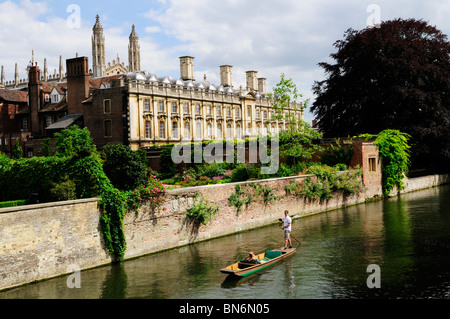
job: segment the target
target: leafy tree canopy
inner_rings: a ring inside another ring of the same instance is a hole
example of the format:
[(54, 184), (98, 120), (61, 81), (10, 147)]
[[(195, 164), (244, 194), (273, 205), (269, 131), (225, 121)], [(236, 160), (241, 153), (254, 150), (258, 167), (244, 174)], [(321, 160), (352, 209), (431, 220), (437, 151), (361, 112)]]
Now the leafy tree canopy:
[(445, 34), (421, 20), (409, 19), (398, 19), (381, 23), (380, 28), (367, 28), (360, 31), (350, 29), (345, 32), (344, 39), (335, 43), (336, 53), (330, 54), (335, 63), (318, 63), (325, 70), (326, 80), (314, 83), (313, 90), (317, 97), (311, 109), (316, 116), (317, 122), (325, 137), (353, 136), (366, 133), (376, 134), (384, 129), (396, 129), (412, 135), (413, 152), (417, 159), (429, 160), (430, 155), (436, 160), (436, 164), (442, 164), (450, 160), (450, 78), (450, 45)]
[(142, 150), (134, 151), (129, 148), (131, 147), (121, 144), (108, 144), (103, 147), (101, 151), (101, 156), (104, 161), (103, 166), (103, 170), (115, 187), (121, 190), (128, 190), (133, 189), (141, 185), (145, 185), (148, 180), (147, 177), (147, 164), (146, 153)]
[(321, 137), (321, 134), (310, 128), (309, 124), (304, 121), (300, 118), (295, 116), (298, 111), (302, 111), (308, 106), (309, 98), (299, 103), (296, 101), (303, 96), (298, 90), (296, 84), (290, 79), (286, 79), (285, 74), (281, 74), (280, 81), (273, 89), (273, 93), (269, 93), (267, 96), (273, 100), (272, 105), (274, 112), (273, 116), (265, 123), (268, 124), (272, 120), (284, 121), (286, 125), (286, 129), (279, 132), (280, 150), (280, 155), (295, 164), (299, 161), (310, 159), (315, 152), (322, 148), (318, 145), (314, 144), (313, 140)]
[(81, 157), (88, 156), (92, 154), (96, 153), (96, 148), (93, 142), (93, 140), (90, 136), (90, 131), (86, 128), (82, 129), (75, 125), (74, 125), (67, 129), (55, 134), (56, 140), (55, 144), (56, 148), (56, 156), (63, 157), (61, 156), (74, 157)]

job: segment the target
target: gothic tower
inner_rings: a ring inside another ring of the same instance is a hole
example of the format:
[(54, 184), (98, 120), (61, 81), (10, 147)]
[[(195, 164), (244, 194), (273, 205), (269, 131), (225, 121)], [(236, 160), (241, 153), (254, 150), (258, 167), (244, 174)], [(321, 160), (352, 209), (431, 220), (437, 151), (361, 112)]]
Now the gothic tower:
[(97, 14), (96, 18), (96, 22), (93, 28), (92, 45), (93, 72), (93, 77), (100, 77), (105, 76), (106, 72), (105, 43), (105, 39), (103, 35), (103, 30), (102, 26), (99, 21), (99, 17)]
[(135, 31), (135, 27), (136, 26), (132, 25), (132, 31), (129, 37), (128, 55), (129, 71), (132, 72), (139, 71), (141, 70), (140, 63), (140, 50), (139, 39)]

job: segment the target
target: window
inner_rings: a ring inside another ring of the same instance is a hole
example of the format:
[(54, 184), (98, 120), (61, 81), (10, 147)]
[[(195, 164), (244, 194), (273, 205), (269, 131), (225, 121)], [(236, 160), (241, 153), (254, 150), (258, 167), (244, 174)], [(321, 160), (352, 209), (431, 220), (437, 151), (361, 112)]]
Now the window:
[(190, 113), (189, 110), (189, 103), (184, 103), (184, 114), (189, 114)]
[(257, 133), (256, 131), (257, 135), (260, 135), (260, 126), (257, 126), (256, 130), (257, 128)]
[(207, 105), (206, 111), (206, 115), (211, 115), (211, 105)]
[(369, 171), (372, 172), (376, 172), (376, 158), (371, 158), (367, 159), (369, 160)]
[(158, 100), (158, 112), (164, 113), (162, 112), (164, 112), (164, 101), (160, 100), (159, 102)]
[(104, 101), (103, 99), (104, 113), (111, 113), (111, 100), (107, 99), (105, 99)]
[(24, 132), (28, 132), (28, 120), (27, 118), (23, 118), (22, 121), (22, 128)]
[(228, 106), (226, 110), (227, 116), (227, 117), (231, 117), (231, 108), (229, 107)]
[(202, 131), (201, 122), (200, 120), (197, 120), (196, 125), (196, 137), (199, 139), (201, 139), (202, 135)]
[(49, 102), (49, 96), (47, 93), (45, 96), (45, 102)]
[(207, 138), (210, 139), (212, 138), (212, 128), (211, 124), (208, 124), (207, 127)]
[(112, 135), (112, 121), (110, 120), (105, 120), (104, 123), (104, 136), (107, 137), (111, 137)]
[(46, 116), (45, 119), (45, 123), (46, 127), (50, 126), (52, 124), (52, 120), (51, 116)]
[(241, 139), (241, 126), (238, 124), (236, 127), (236, 131), (237, 139)]
[(240, 117), (240, 109), (238, 106), (236, 109), (236, 117)]
[(172, 123), (172, 138), (176, 139), (178, 136), (178, 129), (177, 124), (179, 123), (175, 121), (173, 122)]
[(248, 117), (251, 117), (251, 106), (249, 106), (247, 110), (248, 111), (247, 114)]
[(177, 103), (176, 102), (172, 102), (172, 113), (177, 113)]
[(56, 103), (60, 101), (60, 95), (58, 94), (52, 94), (51, 97), (51, 101), (52, 103)]
[(150, 112), (150, 99), (144, 99), (144, 111), (146, 112)]
[(227, 138), (230, 139), (232, 138), (231, 124), (228, 124), (227, 127)]
[(264, 119), (267, 119), (267, 111), (265, 111), (263, 112), (264, 116)]
[(221, 116), (221, 106), (217, 106), (217, 116)]
[(184, 132), (184, 137), (186, 138), (190, 138), (190, 124), (189, 122), (185, 122), (184, 125), (185, 125)]
[(200, 104), (196, 104), (196, 115), (200, 115), (201, 114), (200, 111)]
[(27, 157), (30, 158), (34, 156), (33, 148), (27, 148)]
[(259, 119), (260, 117), (260, 113), (259, 109), (254, 110), (256, 111), (256, 119)]
[(159, 121), (159, 137), (161, 138), (165, 138), (165, 124), (162, 120), (160, 123)]
[(219, 139), (221, 139), (223, 135), (222, 134), (222, 124), (219, 123), (217, 127), (217, 134)]
[(151, 137), (151, 125), (150, 121), (145, 121), (145, 138), (150, 139)]

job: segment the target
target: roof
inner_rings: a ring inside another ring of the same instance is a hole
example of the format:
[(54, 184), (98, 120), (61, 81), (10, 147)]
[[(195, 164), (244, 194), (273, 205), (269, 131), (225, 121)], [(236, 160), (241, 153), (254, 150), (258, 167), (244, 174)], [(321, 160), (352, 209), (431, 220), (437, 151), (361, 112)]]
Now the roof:
[(27, 91), (23, 91), (7, 89), (0, 89), (0, 99), (2, 99), (9, 102), (23, 103), (27, 103), (28, 92)]
[(69, 114), (60, 119), (54, 123), (48, 126), (46, 129), (49, 130), (65, 129), (72, 125), (73, 124), (84, 115), (82, 114)]

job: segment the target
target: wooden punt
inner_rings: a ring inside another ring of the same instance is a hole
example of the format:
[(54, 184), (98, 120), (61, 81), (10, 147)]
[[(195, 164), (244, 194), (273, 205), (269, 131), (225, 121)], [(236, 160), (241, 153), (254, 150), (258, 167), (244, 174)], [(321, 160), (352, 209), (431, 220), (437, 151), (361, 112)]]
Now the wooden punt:
[(261, 264), (247, 263), (239, 261), (220, 270), (223, 273), (232, 276), (245, 277), (275, 264), (276, 263), (292, 255), (296, 252), (296, 248), (289, 248), (285, 249), (282, 248), (278, 249), (272, 250), (268, 250), (255, 256), (260, 260)]

